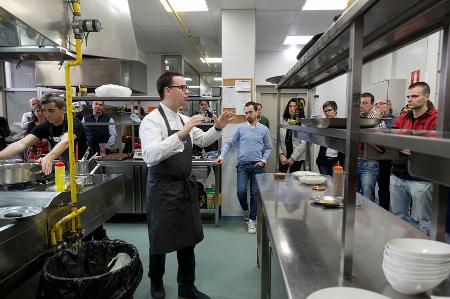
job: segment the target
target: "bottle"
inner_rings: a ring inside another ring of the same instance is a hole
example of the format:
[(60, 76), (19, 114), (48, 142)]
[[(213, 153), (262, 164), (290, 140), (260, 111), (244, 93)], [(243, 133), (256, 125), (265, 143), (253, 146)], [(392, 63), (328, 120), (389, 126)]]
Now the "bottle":
[(58, 161), (55, 166), (55, 174), (54, 172), (55, 178), (55, 189), (57, 192), (61, 192), (64, 191), (65, 187), (64, 181), (65, 171), (65, 166), (63, 162), (62, 161)]
[(320, 118), (320, 114), (321, 116), (320, 110), (319, 95), (314, 95), (311, 108), (311, 118)]
[(342, 197), (344, 196), (344, 173), (343, 168), (338, 162), (333, 168), (333, 185), (334, 187), (333, 196)]

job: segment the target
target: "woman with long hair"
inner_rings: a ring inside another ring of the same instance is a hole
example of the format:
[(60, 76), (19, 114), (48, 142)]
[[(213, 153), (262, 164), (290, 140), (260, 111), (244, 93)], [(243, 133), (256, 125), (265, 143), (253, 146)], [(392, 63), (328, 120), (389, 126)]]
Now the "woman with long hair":
[[(46, 138), (44, 138), (32, 146), (27, 149), (25, 156), (26, 160), (36, 160), (48, 153), (48, 148), (49, 144)], [(45, 122), (46, 118), (45, 113), (41, 105), (37, 105), (32, 110), (32, 119), (30, 123), (26, 126), (25, 136), (31, 133), (31, 132), (36, 126), (41, 124)]]
[[(284, 173), (288, 171), (292, 173), (292, 172), (299, 171), (305, 159), (305, 154), (306, 142), (295, 137), (292, 130), (281, 127), (280, 131), (279, 150), (279, 171)], [(283, 114), (283, 117), (285, 124), (290, 124), (289, 120), (295, 120), (297, 116), (300, 118), (304, 118), (304, 113), (302, 109), (297, 105), (299, 104), (296, 98), (292, 98), (287, 104)]]

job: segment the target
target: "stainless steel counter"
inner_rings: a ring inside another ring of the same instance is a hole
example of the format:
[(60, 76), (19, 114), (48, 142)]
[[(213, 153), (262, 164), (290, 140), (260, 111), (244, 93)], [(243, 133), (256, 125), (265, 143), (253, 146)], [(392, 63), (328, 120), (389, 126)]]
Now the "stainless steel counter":
[[(42, 207), (43, 211), (39, 214), (29, 218), (14, 220), (0, 220), (0, 297), (13, 288), (31, 274), (35, 272), (41, 267), (50, 245), (49, 230), (57, 221), (69, 213), (70, 193), (68, 192), (28, 191), (0, 191), (0, 207), (13, 206), (35, 206)], [(86, 234), (90, 233), (97, 227), (105, 222), (119, 211), (120, 205), (124, 197), (124, 181), (122, 175), (95, 175), (94, 184), (84, 189), (78, 196), (79, 206), (87, 206), (86, 212), (81, 215), (82, 226)], [(70, 227), (64, 226), (64, 232), (68, 231)]]
[[(126, 193), (127, 195), (120, 210), (120, 213), (132, 214), (146, 214), (146, 192), (147, 166), (144, 160), (136, 159), (125, 159), (127, 160), (117, 161), (106, 160), (97, 162), (102, 168), (104, 173), (114, 173), (124, 175), (126, 182)], [(215, 225), (219, 226), (219, 207), (218, 203), (219, 194), (221, 191), (221, 165), (215, 165), (211, 160), (192, 160), (192, 174), (198, 179), (207, 179), (212, 167), (214, 170), (214, 174), (216, 190), (215, 196), (216, 200), (214, 209), (201, 209), (201, 214), (214, 214)]]
[[(414, 296), (403, 295), (393, 290), (386, 280), (382, 271), (382, 257), (385, 243), (390, 239), (407, 237), (416, 238), (427, 238), (424, 234), (375, 204), (357, 194), (357, 204), (362, 204), (356, 211), (354, 249), (353, 276), (351, 280), (344, 280), (340, 275), (340, 254), (342, 223), (342, 209), (325, 209), (312, 203), (310, 199), (311, 195), (329, 195), (332, 190), (332, 182), (328, 180), (327, 190), (323, 192), (312, 191), (311, 186), (303, 184), (293, 176), (287, 175), (285, 180), (274, 180), (273, 174), (263, 174), (256, 177), (261, 196), (262, 218), (258, 219), (262, 227), (261, 246), (262, 289), (261, 298), (305, 298), (316, 290), (334, 286), (350, 286), (362, 288), (377, 292), (392, 298), (430, 298), (429, 294)], [(441, 296), (450, 295), (450, 284), (447, 280), (432, 291), (433, 295)]]

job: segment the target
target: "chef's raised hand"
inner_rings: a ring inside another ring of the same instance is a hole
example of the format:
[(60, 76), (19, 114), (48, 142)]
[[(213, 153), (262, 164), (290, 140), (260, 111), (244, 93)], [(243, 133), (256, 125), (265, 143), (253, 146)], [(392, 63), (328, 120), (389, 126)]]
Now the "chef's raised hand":
[(225, 111), (217, 118), (218, 117), (214, 116), (215, 127), (220, 130), (221, 129), (223, 129), (234, 117), (234, 113), (233, 113), (229, 111)]
[(199, 114), (192, 116), (182, 129), (180, 129), (177, 133), (178, 136), (180, 140), (181, 140), (187, 137), (192, 129), (194, 127), (201, 124), (204, 120), (204, 116)]
[(219, 165), (223, 164), (224, 159), (223, 157), (219, 157), (214, 160), (214, 164)]

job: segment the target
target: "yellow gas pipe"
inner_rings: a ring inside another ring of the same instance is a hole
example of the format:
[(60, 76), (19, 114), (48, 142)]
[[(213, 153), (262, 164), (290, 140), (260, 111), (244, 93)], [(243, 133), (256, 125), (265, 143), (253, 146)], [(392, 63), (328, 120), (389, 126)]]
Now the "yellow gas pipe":
[[(81, 35), (75, 33), (76, 47), (76, 60), (68, 62), (65, 66), (66, 96), (67, 120), (68, 128), (69, 150), (69, 160), (70, 182), (71, 213), (60, 220), (55, 224), (51, 230), (51, 242), (52, 246), (56, 246), (62, 239), (62, 229), (61, 225), (71, 219), (71, 232), (74, 233), (81, 228), (80, 214), (86, 210), (87, 207), (77, 208), (77, 190), (75, 168), (75, 155), (74, 148), (73, 125), (73, 116), (71, 80), (70, 71), (71, 67), (81, 64), (82, 58), (82, 49), (81, 51), (82, 40)], [(74, 16), (80, 16), (80, 7), (79, 0), (72, 0), (73, 8), (73, 12)], [(58, 238), (55, 237), (55, 231), (58, 230)]]

